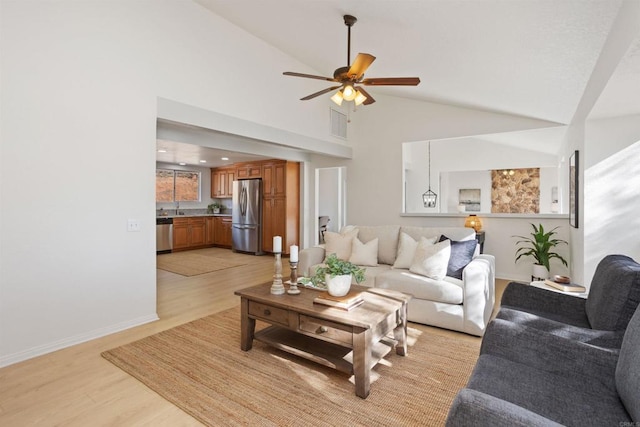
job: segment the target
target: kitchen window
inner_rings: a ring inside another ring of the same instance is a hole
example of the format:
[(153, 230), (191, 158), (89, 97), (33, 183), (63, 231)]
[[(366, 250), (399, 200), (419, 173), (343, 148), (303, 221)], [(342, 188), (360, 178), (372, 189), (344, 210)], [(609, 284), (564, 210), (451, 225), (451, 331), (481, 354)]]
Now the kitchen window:
[(183, 170), (160, 169), (156, 169), (156, 202), (200, 201), (200, 191), (201, 177), (200, 172)]

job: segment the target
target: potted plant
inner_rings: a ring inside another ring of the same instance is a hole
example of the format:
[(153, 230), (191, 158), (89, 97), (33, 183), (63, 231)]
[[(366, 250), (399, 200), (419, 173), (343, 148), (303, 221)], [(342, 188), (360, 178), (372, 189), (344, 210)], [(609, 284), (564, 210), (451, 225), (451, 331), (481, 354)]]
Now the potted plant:
[(208, 212), (216, 214), (220, 213), (220, 212), (224, 207), (225, 206), (221, 203), (219, 202), (215, 202), (209, 205), (208, 206)]
[(358, 284), (365, 280), (365, 269), (358, 266), (348, 261), (341, 260), (334, 254), (330, 254), (325, 261), (324, 266), (317, 268), (316, 273), (312, 279), (314, 284), (325, 283), (329, 294), (333, 296), (343, 296), (347, 294), (351, 286), (352, 276)]
[(531, 234), (532, 237), (517, 236), (511, 236), (520, 238), (515, 245), (525, 245), (519, 247), (516, 252), (516, 263), (520, 258), (529, 256), (534, 258), (536, 262), (533, 267), (533, 277), (544, 279), (549, 278), (550, 262), (552, 258), (560, 259), (564, 266), (568, 266), (567, 262), (561, 255), (551, 250), (561, 244), (569, 244), (564, 240), (553, 238), (556, 234), (556, 227), (546, 233), (541, 223), (537, 228), (535, 224), (531, 224), (534, 230)]

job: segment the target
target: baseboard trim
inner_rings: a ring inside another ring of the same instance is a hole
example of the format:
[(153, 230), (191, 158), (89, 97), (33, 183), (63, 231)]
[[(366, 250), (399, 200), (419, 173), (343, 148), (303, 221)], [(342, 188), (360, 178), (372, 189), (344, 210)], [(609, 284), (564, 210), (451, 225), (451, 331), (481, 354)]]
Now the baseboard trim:
[(148, 323), (159, 320), (158, 314), (154, 313), (150, 315), (140, 317), (116, 324), (77, 335), (22, 351), (4, 356), (0, 356), (0, 368), (4, 367), (30, 359), (62, 349), (86, 342), (128, 329)]

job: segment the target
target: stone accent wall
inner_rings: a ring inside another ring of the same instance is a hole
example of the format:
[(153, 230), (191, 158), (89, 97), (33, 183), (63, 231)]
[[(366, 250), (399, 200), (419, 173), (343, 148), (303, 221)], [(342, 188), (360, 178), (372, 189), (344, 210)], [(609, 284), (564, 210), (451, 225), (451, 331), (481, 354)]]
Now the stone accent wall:
[(491, 196), (491, 213), (521, 213), (526, 214), (539, 213), (540, 189), (540, 173), (539, 168), (529, 168), (525, 169), (491, 170), (492, 185)]

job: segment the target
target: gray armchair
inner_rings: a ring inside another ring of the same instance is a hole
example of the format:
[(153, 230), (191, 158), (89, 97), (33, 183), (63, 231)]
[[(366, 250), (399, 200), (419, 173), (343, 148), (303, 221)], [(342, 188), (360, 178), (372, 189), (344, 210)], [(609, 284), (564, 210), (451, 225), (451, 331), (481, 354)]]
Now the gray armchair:
[(629, 257), (622, 255), (609, 255), (599, 263), (593, 278), (587, 300), (517, 283), (510, 283), (505, 290), (497, 318), (506, 320), (570, 339), (604, 347), (619, 348), (628, 323), (640, 302), (640, 265)]

